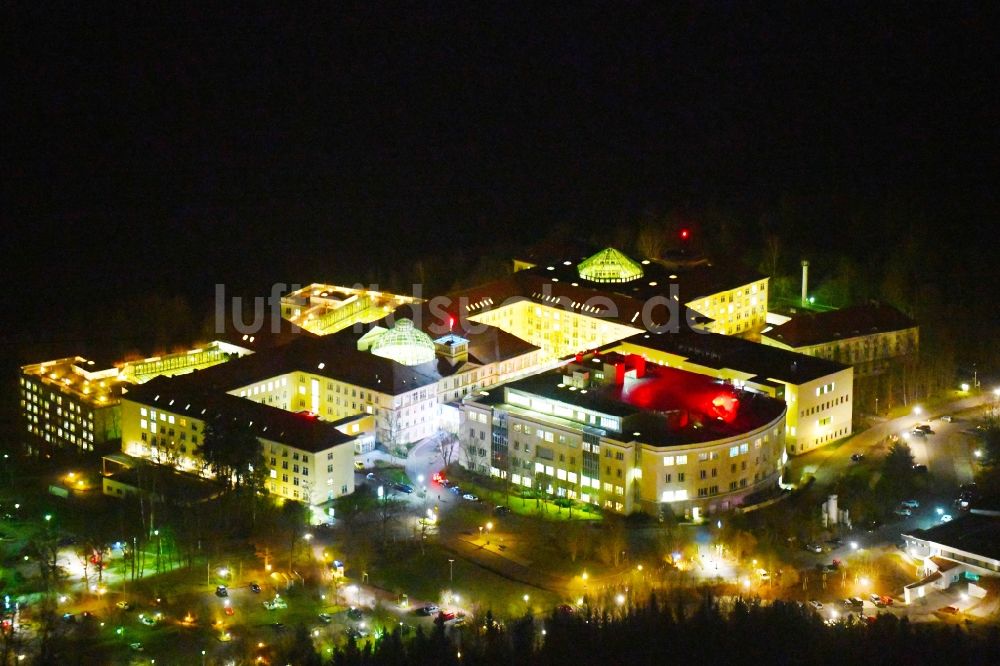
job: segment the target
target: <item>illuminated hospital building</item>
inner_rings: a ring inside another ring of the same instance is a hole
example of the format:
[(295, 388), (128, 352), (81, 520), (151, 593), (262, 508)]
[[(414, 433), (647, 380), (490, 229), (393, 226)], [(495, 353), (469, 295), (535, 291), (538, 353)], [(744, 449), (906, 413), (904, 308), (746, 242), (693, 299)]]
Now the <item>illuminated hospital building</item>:
[(612, 248), (607, 248), (581, 261), (566, 260), (519, 270), (507, 278), (463, 291), (452, 296), (460, 317), (498, 327), (540, 347), (549, 358), (559, 358), (581, 350), (594, 348), (675, 321), (690, 309), (703, 329), (729, 335), (754, 336), (764, 327), (768, 301), (768, 278), (757, 273), (712, 266), (704, 262), (685, 265), (659, 260), (635, 260)]
[(638, 354), (602, 352), (579, 355), (559, 369), (510, 382), (466, 399), (462, 408), (460, 465), (554, 497), (570, 498), (622, 514), (644, 511), (655, 515), (667, 506), (676, 515), (692, 519), (738, 506), (749, 496), (777, 485), (784, 460), (786, 406), (783, 401), (702, 375), (651, 363)]

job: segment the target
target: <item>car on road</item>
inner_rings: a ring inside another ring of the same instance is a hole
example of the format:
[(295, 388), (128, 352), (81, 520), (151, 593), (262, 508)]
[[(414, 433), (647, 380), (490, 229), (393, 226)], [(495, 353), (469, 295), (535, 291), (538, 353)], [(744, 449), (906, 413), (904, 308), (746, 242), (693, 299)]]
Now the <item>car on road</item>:
[(506, 506), (496, 506), (494, 510), (494, 514), (499, 516), (503, 515), (507, 515), (511, 513), (511, 509)]
[(817, 610), (821, 610), (823, 608), (823, 604), (820, 601), (816, 600), (811, 600), (810, 599), (809, 604), (813, 609)]
[(922, 430), (915, 428), (910, 431), (909, 432), (910, 435), (916, 437), (926, 437), (927, 433)]
[(942, 514), (939, 519), (941, 523), (945, 523), (950, 522), (954, 519), (953, 518), (950, 514)]
[(407, 484), (401, 483), (394, 483), (393, 488), (398, 491), (408, 494), (412, 494), (414, 490), (413, 487)]
[(923, 464), (914, 464), (912, 467), (913, 471), (919, 473), (927, 473), (928, 469), (927, 465)]
[(428, 616), (438, 612), (439, 607), (433, 604), (428, 604), (418, 609), (418, 614)]
[(254, 593), (260, 593), (261, 591), (261, 587), (256, 583), (252, 583), (249, 585), (249, 589)]
[(894, 512), (897, 516), (908, 517), (912, 516), (912, 511), (909, 509), (904, 507), (900, 507), (896, 509), (895, 508)]
[(901, 502), (901, 506), (911, 509), (919, 508), (920, 504), (919, 501), (912, 499), (908, 499)]
[(346, 613), (347, 617), (351, 619), (356, 621), (360, 621), (363, 617), (363, 611), (359, 608), (355, 607), (351, 607)]
[(132, 609), (131, 603), (127, 601), (120, 601), (115, 604), (117, 608), (128, 611)]
[(807, 551), (815, 553), (822, 553), (823, 549), (821, 545), (814, 543), (807, 543), (804, 547)]
[(332, 621), (332, 616), (327, 613), (321, 613), (317, 616), (321, 623), (326, 624), (330, 624)]
[(864, 454), (859, 453), (855, 453), (850, 456), (850, 460), (854, 462), (860, 462), (865, 457)]
[(467, 493), (462, 495), (463, 499), (470, 501), (476, 502), (479, 501), (479, 497), (475, 495), (470, 493)]
[(919, 430), (926, 434), (934, 434), (933, 430), (929, 424), (920, 424), (915, 427), (915, 430)]
[(227, 586), (223, 585), (218, 585), (214, 594), (219, 597), (228, 597), (229, 595)]

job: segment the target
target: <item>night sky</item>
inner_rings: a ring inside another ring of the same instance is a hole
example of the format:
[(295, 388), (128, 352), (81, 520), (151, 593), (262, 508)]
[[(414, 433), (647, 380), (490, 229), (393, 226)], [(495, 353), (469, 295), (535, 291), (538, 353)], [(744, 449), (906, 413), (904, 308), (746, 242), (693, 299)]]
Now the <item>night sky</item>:
[[(344, 280), (365, 270), (410, 265), (421, 253), (471, 252), (564, 222), (589, 230), (633, 219), (648, 207), (721, 201), (752, 217), (787, 192), (812, 195), (823, 201), (899, 196), (928, 207), (949, 243), (981, 245), (995, 233), (998, 134), (996, 23), (988, 4), (948, 3), (852, 4), (714, 2), (669, 4), (506, 4), (492, 9), (364, 2), (327, 4), (321, 16), (288, 2), (219, 12), (173, 2), (158, 16), (130, 6), (102, 12), (86, 3), (12, 3), (1, 9), (5, 45), (2, 168), (5, 299), (11, 330), (146, 290), (210, 300), (216, 281), (265, 292), (273, 281)], [(817, 208), (815, 234), (828, 241), (832, 212)]]

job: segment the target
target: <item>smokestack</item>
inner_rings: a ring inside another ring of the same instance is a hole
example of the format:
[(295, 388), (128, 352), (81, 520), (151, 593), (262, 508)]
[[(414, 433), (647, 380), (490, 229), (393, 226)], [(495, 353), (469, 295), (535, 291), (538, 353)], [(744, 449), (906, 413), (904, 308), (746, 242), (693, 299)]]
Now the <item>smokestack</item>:
[(801, 305), (806, 306), (808, 302), (808, 276), (809, 260), (801, 260), (802, 272), (801, 297)]

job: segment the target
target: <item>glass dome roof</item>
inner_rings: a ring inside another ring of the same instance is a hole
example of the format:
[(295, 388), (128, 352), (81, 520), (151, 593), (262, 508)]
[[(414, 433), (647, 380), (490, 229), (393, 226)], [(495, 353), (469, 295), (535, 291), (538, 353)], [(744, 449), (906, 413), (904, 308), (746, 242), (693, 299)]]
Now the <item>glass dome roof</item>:
[(372, 353), (408, 366), (418, 365), (433, 360), (435, 356), (434, 343), (428, 335), (415, 328), (411, 320), (403, 318), (397, 321), (393, 327), (381, 335), (373, 344), (371, 348)]
[(613, 248), (607, 248), (582, 261), (578, 266), (578, 273), (581, 278), (597, 282), (627, 282), (643, 277), (643, 270), (641, 265), (618, 250)]

